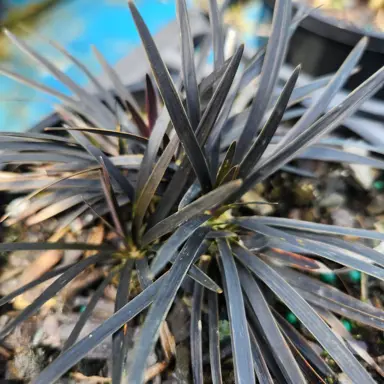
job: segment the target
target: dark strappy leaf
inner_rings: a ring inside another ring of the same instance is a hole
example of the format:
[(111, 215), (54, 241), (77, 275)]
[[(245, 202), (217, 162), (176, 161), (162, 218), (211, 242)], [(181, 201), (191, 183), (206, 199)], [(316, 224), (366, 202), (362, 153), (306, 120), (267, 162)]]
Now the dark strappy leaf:
[[(262, 351), (262, 358), (264, 359), (258, 361), (254, 359), (254, 363), (255, 371), (259, 373), (259, 379), (263, 380), (267, 383), (270, 376), (273, 376), (276, 382), (281, 383), (285, 383), (285, 378), (280, 369), (273, 354), (272, 350), (267, 342), (264, 337), (258, 321), (256, 316), (253, 311), (250, 305), (248, 300), (245, 301), (247, 312), (247, 316), (250, 335), (253, 335), (256, 343)], [(264, 362), (267, 366), (267, 370), (265, 370)], [(251, 342), (252, 344), (252, 337)]]
[(233, 354), (236, 382), (239, 383), (255, 383), (255, 378), (253, 370), (253, 363), (247, 323), (243, 298), (239, 277), (235, 262), (229, 245), (226, 240), (222, 239), (217, 240), (220, 256), (219, 264), (223, 277), (224, 289), (227, 305), (228, 315), (231, 328), (231, 341)]
[(205, 288), (211, 291), (219, 294), (223, 292), (222, 287), (221, 289), (219, 285), (200, 269), (195, 265), (192, 265), (189, 271), (188, 272), (189, 277), (190, 277), (195, 281), (197, 282)]
[[(203, 364), (202, 353), (203, 349), (202, 334), (202, 309), (204, 292), (204, 288), (199, 283), (195, 282), (194, 287), (192, 298), (192, 300), (190, 330), (191, 359), (193, 381), (197, 383), (200, 382), (201, 384), (204, 380), (203, 375)], [(201, 261), (200, 266), (205, 273), (207, 269), (207, 262)]]
[(149, 138), (147, 146), (145, 150), (144, 155), (139, 171), (136, 189), (136, 195), (138, 196), (141, 192), (151, 173), (158, 152), (169, 124), (170, 124), (170, 120), (167, 109), (164, 107), (159, 117), (156, 122)]
[(55, 152), (27, 152), (19, 153), (15, 152), (15, 153), (6, 154), (2, 153), (0, 156), (0, 164), (12, 163), (19, 164), (23, 163), (26, 164), (40, 163), (59, 162), (66, 163), (72, 160), (80, 160), (84, 161), (84, 156), (81, 154), (78, 156), (74, 154), (63, 154)]
[(152, 281), (150, 277), (150, 272), (147, 257), (142, 257), (144, 258), (137, 259), (136, 262), (136, 270), (140, 285), (142, 289), (143, 290), (144, 290), (149, 287), (152, 283)]
[(147, 137), (151, 134), (149, 128), (138, 111), (137, 111), (129, 101), (125, 101), (128, 110), (131, 114), (132, 119), (142, 136)]
[(236, 180), (220, 187), (201, 197), (184, 208), (165, 219), (147, 231), (144, 235), (142, 241), (143, 245), (147, 245), (154, 240), (166, 234), (195, 216), (203, 213), (207, 210), (211, 209), (218, 205), (228, 197), (232, 193), (240, 187), (242, 182), (241, 180)]
[(81, 243), (49, 242), (38, 242), (34, 243), (22, 242), (17, 242), (13, 243), (0, 243), (0, 252), (9, 251), (16, 251), (20, 250), (29, 251), (34, 251), (57, 250), (87, 250), (110, 251), (114, 251), (114, 248), (112, 246), (95, 244)]
[(106, 287), (112, 280), (115, 275), (116, 275), (117, 271), (110, 273), (103, 281), (99, 286), (92, 296), (84, 311), (81, 314), (64, 345), (62, 348), (62, 353), (71, 347), (77, 340), (84, 326), (91, 315), (98, 302), (103, 295)]
[(279, 144), (278, 149), (281, 149), (288, 141), (294, 137), (296, 137), (309, 127), (324, 111), (336, 93), (339, 91), (346, 81), (355, 67), (363, 53), (368, 43), (368, 38), (364, 36), (354, 48), (332, 79), (324, 90), (319, 98), (316, 98), (316, 100), (303, 116), (287, 134)]
[(223, 178), (221, 184), (224, 184), (236, 179), (237, 179), (239, 171), (239, 165), (232, 167)]
[(303, 252), (307, 249), (315, 254), (340, 264), (353, 268), (382, 280), (384, 280), (384, 269), (372, 265), (359, 257), (359, 255), (344, 249), (336, 247), (332, 245), (310, 240), (303, 237), (295, 236), (277, 229), (269, 227), (251, 220), (247, 221), (243, 220), (240, 225), (245, 228), (255, 231), (264, 235), (278, 238), (288, 243), (301, 248)]
[[(373, 239), (384, 241), (384, 234), (376, 231), (357, 228), (351, 228), (334, 225), (330, 225), (299, 220), (273, 217), (269, 217), (255, 216), (250, 220), (256, 220), (260, 223), (265, 225), (283, 228), (290, 228), (301, 231), (306, 231), (334, 235), (351, 236), (364, 238)], [(239, 218), (240, 222), (243, 219)], [(245, 220), (249, 220), (246, 217)]]
[[(213, 127), (217, 117), (228, 93), (240, 62), (244, 47), (240, 46), (231, 60), (208, 105), (202, 117), (196, 132), (199, 143), (203, 146), (206, 142), (207, 138)], [(152, 223), (156, 223), (165, 218), (176, 202), (191, 173), (190, 165), (185, 159), (172, 179), (152, 219)]]
[(239, 139), (236, 154), (236, 160), (240, 161), (251, 146), (251, 140), (254, 136), (254, 133), (257, 132), (261, 123), (266, 109), (271, 99), (272, 93), (278, 79), (279, 72), (286, 52), (289, 34), (289, 25), (291, 17), (291, 0), (277, 0), (275, 3), (272, 24), (272, 30), (268, 42), (257, 92), (253, 100), (251, 110), (248, 119)]
[[(163, 260), (163, 256), (173, 264), (176, 261), (177, 253), (176, 249), (180, 247), (183, 243), (196, 229), (188, 228), (191, 226), (194, 227), (203, 220), (207, 220), (209, 216), (205, 217), (205, 216), (199, 217), (195, 218), (185, 224), (176, 231), (174, 235), (172, 235), (160, 250), (153, 260), (150, 272), (148, 270), (149, 276), (155, 276), (161, 271), (162, 267), (157, 262), (157, 260)], [(222, 293), (220, 286), (199, 268), (196, 265), (192, 265), (188, 272), (189, 277), (210, 291), (218, 293)], [(187, 234), (190, 229), (192, 231), (188, 236)], [(181, 234), (185, 230), (187, 232)], [(165, 263), (161, 263), (162, 266)]]
[[(312, 233), (304, 233), (299, 230), (299, 233), (305, 237), (325, 243), (328, 243), (361, 255), (364, 259), (364, 257), (369, 260), (376, 263), (384, 268), (384, 255), (380, 252), (374, 249), (368, 247), (358, 242), (347, 241), (337, 238), (325, 235), (319, 235)], [(289, 232), (292, 233), (292, 231)]]
[(233, 163), (233, 159), (235, 154), (236, 148), (236, 141), (234, 141), (230, 146), (227, 151), (218, 171), (216, 181), (217, 185), (220, 185), (222, 181), (231, 168)]
[[(158, 205), (157, 205), (155, 213), (150, 217), (148, 225), (150, 228), (157, 224), (162, 220), (165, 219), (176, 203), (180, 195), (183, 188), (192, 175), (192, 170), (191, 166), (187, 160), (183, 160), (180, 166), (170, 181)], [(199, 183), (200, 191), (202, 186)]]
[(351, 319), (378, 329), (383, 329), (384, 325), (384, 311), (369, 304), (359, 300), (329, 285), (325, 284), (320, 281), (286, 268), (282, 268), (274, 267), (288, 283), (295, 287), (307, 301)]
[[(217, 175), (217, 174), (219, 167), (220, 160), (221, 140), (221, 136), (220, 132), (219, 132), (217, 137), (213, 143), (211, 147), (208, 142), (207, 146), (210, 154), (210, 165), (211, 175)], [(221, 127), (218, 128), (221, 130)]]
[(200, 144), (204, 145), (215, 123), (228, 94), (240, 64), (244, 49), (244, 45), (240, 45), (231, 59), (222, 77), (221, 78), (211, 99), (207, 106), (196, 131), (197, 137)]
[(209, 347), (209, 351), (211, 371), (212, 383), (215, 384), (221, 384), (223, 380), (222, 379), (221, 361), (220, 354), (219, 326), (218, 299), (218, 295), (214, 292), (207, 292), (208, 306), (208, 315)]
[[(134, 197), (134, 188), (128, 180), (103, 152), (99, 149), (90, 143), (88, 139), (80, 132), (76, 131), (70, 131), (71, 134), (79, 144), (81, 144), (95, 159), (101, 166), (104, 164), (108, 172), (115, 182), (123, 191), (128, 197), (132, 202)], [(101, 161), (102, 158), (103, 163)]]
[(112, 334), (142, 311), (149, 306), (157, 294), (159, 289), (167, 276), (167, 274), (165, 274), (146, 289), (129, 302), (122, 308), (102, 324), (89, 334), (63, 353), (46, 368), (40, 374), (32, 383), (37, 384), (53, 383), (78, 362), (90, 351), (99, 344), (106, 338)]
[(200, 106), (199, 93), (195, 71), (194, 56), (194, 48), (187, 8), (185, 0), (177, 0), (177, 14), (179, 26), (181, 34), (181, 44), (182, 68), (185, 92), (186, 92), (186, 101), (188, 113), (192, 128), (196, 130), (200, 120)]
[(214, 0), (209, 0), (209, 14), (211, 25), (212, 34), (213, 40), (214, 64), (215, 71), (224, 65), (224, 37), (222, 23), (222, 18), (218, 6), (217, 2)]
[(61, 131), (65, 130), (70, 131), (78, 131), (91, 133), (114, 137), (123, 138), (129, 140), (135, 141), (142, 144), (147, 144), (148, 139), (142, 136), (140, 136), (127, 132), (116, 131), (99, 128), (89, 127), (81, 127), (77, 128), (71, 127), (48, 127), (44, 129), (47, 131)]
[(85, 204), (91, 211), (94, 215), (96, 217), (102, 222), (110, 229), (114, 232), (122, 239), (124, 239), (124, 234), (119, 231), (106, 220), (102, 215), (98, 213), (92, 205), (95, 202), (91, 202), (87, 201), (84, 197), (84, 202)]
[(25, 132), (21, 133), (15, 132), (0, 131), (0, 137), (7, 137), (23, 141), (41, 141), (56, 142), (60, 142), (70, 144), (72, 144), (71, 140), (67, 138), (48, 134), (31, 132)]
[[(74, 56), (67, 51), (64, 47), (55, 41), (48, 39), (49, 44), (53, 46), (77, 66), (88, 78), (92, 82), (101, 98), (105, 99), (108, 105), (111, 110), (115, 107), (115, 103), (110, 92), (103, 88), (102, 84), (98, 80), (87, 67)], [(40, 38), (45, 38), (41, 34)]]
[(144, 324), (141, 329), (140, 334), (132, 352), (133, 357), (133, 361), (128, 374), (128, 381), (134, 383), (140, 383), (143, 381), (147, 360), (156, 342), (159, 335), (160, 325), (164, 321), (171, 306), (175, 296), (188, 270), (196, 256), (202, 242), (209, 228), (201, 228), (191, 236), (179, 254), (176, 261), (172, 267), (160, 288), (162, 295), (157, 295), (146, 317)]
[(98, 98), (87, 92), (79, 86), (69, 77), (65, 73), (60, 70), (51, 62), (34, 50), (26, 43), (18, 38), (8, 30), (4, 30), (6, 35), (20, 50), (24, 52), (39, 64), (43, 66), (56, 78), (64, 84), (80, 98), (82, 104), (90, 111), (92, 111), (93, 115), (102, 123), (108, 126), (112, 125), (114, 120), (112, 114)]
[(89, 155), (83, 151), (80, 147), (71, 144), (71, 146), (56, 142), (28, 141), (0, 141), (0, 150), (25, 151), (59, 151), (65, 154), (73, 154), (78, 157), (82, 157), (87, 160), (90, 159)]
[(178, 206), (178, 210), (180, 210), (187, 206), (189, 204), (198, 197), (201, 192), (201, 190), (200, 185), (196, 182), (189, 187), (187, 191), (182, 198)]
[(310, 159), (323, 161), (327, 161), (351, 164), (357, 164), (366, 165), (375, 168), (380, 169), (384, 169), (384, 162), (378, 159), (360, 155), (344, 151), (344, 150), (322, 146), (317, 146), (313, 145), (304, 152), (300, 154), (295, 158), (300, 159)]
[(154, 196), (156, 191), (173, 156), (179, 143), (179, 138), (175, 135), (168, 144), (154, 168), (147, 181), (143, 187), (139, 196), (135, 204), (133, 223), (133, 233), (136, 240), (138, 243), (140, 240), (140, 232), (142, 229), (142, 225), (145, 214), (151, 201)]
[(170, 237), (161, 247), (157, 252), (155, 257), (153, 258), (150, 269), (152, 276), (157, 276), (166, 265), (169, 261), (170, 262), (174, 254), (176, 254), (179, 247), (202, 225), (212, 216), (209, 215), (202, 215), (194, 218), (188, 221), (177, 229)]
[(174, 127), (190, 161), (204, 191), (208, 191), (212, 188), (208, 165), (207, 161), (194, 133), (181, 101), (167, 69), (159, 53), (151, 35), (136, 7), (132, 2), (129, 3), (130, 10), (143, 43), (154, 75), (164, 102), (166, 106)]
[(0, 68), (0, 73), (20, 83), (28, 85), (28, 86), (51, 95), (65, 103), (75, 110), (87, 117), (91, 122), (98, 123), (97, 119), (94, 118), (91, 113), (86, 111), (83, 106), (79, 105), (76, 100), (54, 89), (27, 78), (23, 76), (4, 68)]
[(304, 357), (308, 359), (324, 377), (331, 377), (335, 374), (333, 372), (323, 359), (318, 351), (315, 350), (307, 340), (305, 337), (304, 337), (277, 312), (273, 310), (275, 317), (281, 328), (281, 330), (294, 344), (297, 349), (302, 353)]
[(261, 71), (262, 65), (264, 58), (266, 49), (265, 45), (255, 53), (251, 59), (248, 65), (244, 70), (241, 77), (239, 84), (239, 90), (241, 90), (259, 75)]
[(158, 112), (157, 99), (156, 92), (153, 85), (152, 81), (148, 74), (146, 74), (146, 91), (145, 108), (148, 118), (148, 126), (151, 133), (152, 133), (153, 127), (154, 127), (158, 117)]
[(260, 325), (273, 351), (280, 368), (286, 379), (287, 383), (305, 383), (306, 381), (288, 345), (280, 331), (260, 288), (257, 283), (253, 278), (249, 271), (242, 266), (239, 266), (238, 269), (242, 287), (245, 292), (250, 303), (260, 323)]
[(118, 203), (114, 192), (112, 186), (110, 178), (106, 167), (103, 158), (100, 158), (100, 160), (102, 171), (100, 176), (103, 190), (105, 198), (107, 202), (116, 230), (120, 235), (120, 236), (125, 237), (126, 233), (120, 213)]
[(255, 275), (259, 278), (284, 302), (301, 321), (304, 325), (327, 351), (347, 376), (353, 380), (368, 383), (374, 383), (373, 379), (369, 375), (355, 358), (343, 342), (338, 339), (307, 302), (275, 271), (260, 259), (244, 248), (238, 246), (234, 246), (233, 250), (235, 254), (243, 264), (250, 268)]
[(255, 373), (258, 379), (260, 384), (273, 384), (274, 382), (269, 371), (266, 363), (264, 358), (264, 354), (255, 337), (252, 330), (248, 327), (250, 337), (253, 360)]
[[(224, 65), (218, 69), (217, 70), (215, 69), (205, 77), (203, 78), (199, 84), (199, 91), (201, 95), (203, 95), (207, 94), (212, 91), (213, 86), (214, 86), (218, 79), (220, 79), (226, 70), (229, 63), (232, 58), (227, 58), (229, 59), (225, 60)], [(210, 47), (208, 47), (209, 51)]]
[(127, 88), (125, 87), (115, 69), (110, 66), (105, 58), (99, 50), (94, 46), (92, 46), (92, 50), (97, 60), (98, 60), (104, 71), (112, 83), (114, 87), (114, 89), (117, 93), (122, 102), (128, 101), (135, 110), (139, 111), (140, 109), (134, 98)]
[(357, 88), (340, 104), (332, 109), (300, 135), (287, 144), (283, 149), (263, 164), (250, 175), (245, 181), (242, 187), (236, 195), (232, 197), (234, 199), (244, 193), (255, 184), (263, 180), (292, 159), (297, 152), (302, 151), (323, 135), (336, 127), (345, 119), (354, 113), (359, 106), (367, 99), (377, 92), (384, 85), (384, 67), (373, 75)]
[(344, 326), (344, 324), (334, 315), (328, 311), (314, 305), (314, 307), (318, 313), (327, 323), (333, 330), (337, 335), (343, 338), (350, 347), (352, 351), (374, 369), (378, 372), (381, 377), (384, 377), (384, 372), (381, 368), (375, 361), (373, 357), (369, 354), (365, 348), (358, 343), (358, 342)]
[[(112, 353), (114, 357), (112, 360), (112, 379), (113, 383), (120, 383), (122, 378), (127, 355), (128, 343), (129, 339), (123, 326), (112, 335)], [(132, 271), (134, 263), (134, 260), (127, 260), (120, 274), (119, 284), (117, 289), (115, 305), (115, 313), (121, 309), (125, 305), (126, 305), (129, 299), (129, 295)]]
[(300, 65), (294, 71), (284, 87), (269, 118), (252, 146), (244, 157), (244, 158), (240, 165), (240, 169), (239, 173), (240, 177), (245, 177), (249, 173), (259, 160), (273, 137), (280, 123), (297, 80), (300, 72)]

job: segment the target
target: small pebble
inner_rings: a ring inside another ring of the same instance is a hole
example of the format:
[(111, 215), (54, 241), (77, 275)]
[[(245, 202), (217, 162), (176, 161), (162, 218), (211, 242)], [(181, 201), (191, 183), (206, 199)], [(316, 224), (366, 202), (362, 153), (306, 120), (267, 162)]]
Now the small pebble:
[(361, 276), (361, 272), (356, 270), (353, 270), (348, 272), (349, 279), (353, 282), (357, 283), (360, 282)]
[(367, 207), (367, 210), (370, 215), (378, 215), (384, 212), (384, 194), (377, 194), (377, 195), (373, 197), (372, 201), (370, 203)]
[(333, 224), (335, 225), (347, 227), (354, 227), (355, 221), (353, 214), (349, 210), (342, 208), (338, 208), (333, 210), (332, 209), (331, 216), (333, 220)]
[(322, 273), (324, 274), (320, 274), (320, 279), (325, 282), (332, 285), (336, 283), (336, 280), (337, 278), (335, 273)]
[(298, 320), (294, 313), (290, 312), (288, 312), (286, 316), (286, 320), (291, 324), (293, 325), (297, 324)]
[(331, 192), (333, 193), (328, 194), (324, 197), (323, 197), (319, 203), (319, 206), (322, 207), (328, 208), (329, 207), (338, 207), (344, 204), (346, 199), (344, 198), (346, 197), (336, 192)]
[(384, 180), (376, 180), (373, 184), (374, 189), (378, 190), (379, 191), (383, 190), (384, 188)]
[(341, 373), (337, 375), (338, 382), (337, 380), (337, 382), (341, 384), (353, 384), (350, 378), (344, 373)]
[(341, 320), (341, 321), (344, 326), (348, 332), (351, 332), (352, 330), (352, 325), (348, 320), (344, 319)]
[[(375, 177), (375, 173), (372, 167), (366, 165), (356, 164), (349, 164), (349, 166), (352, 171), (355, 178), (364, 189), (369, 190), (374, 181)], [(366, 149), (353, 147), (344, 147), (344, 151), (348, 152), (363, 156), (367, 156), (368, 152)]]

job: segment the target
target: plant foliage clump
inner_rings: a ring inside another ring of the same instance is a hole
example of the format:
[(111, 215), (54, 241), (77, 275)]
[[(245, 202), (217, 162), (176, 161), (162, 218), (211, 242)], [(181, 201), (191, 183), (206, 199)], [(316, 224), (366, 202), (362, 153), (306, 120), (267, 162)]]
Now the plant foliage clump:
[[(316, 276), (329, 261), (384, 280), (383, 257), (379, 252), (360, 243), (343, 240), (343, 235), (384, 241), (384, 235), (375, 231), (342, 227), (277, 217), (243, 215), (241, 198), (248, 191), (281, 169), (304, 173), (288, 163), (299, 156), (319, 160), (318, 142), (333, 161), (367, 162), (379, 168), (383, 166), (379, 160), (351, 155), (325, 142), (333, 130), (349, 117), (384, 84), (384, 69), (379, 70), (332, 109), (327, 106), (354, 70), (367, 44), (366, 38), (360, 41), (335, 75), (300, 85), (300, 68), (295, 68), (281, 89), (279, 78), (290, 36), (305, 15), (301, 10), (292, 18), (290, 0), (276, 0), (271, 34), (268, 43), (250, 59), (244, 56), (244, 47), (235, 40), (228, 58), (224, 49), (226, 32), (221, 20), (221, 11), (214, 0), (210, 1), (211, 36), (203, 40), (197, 61), (185, 0), (177, 0), (182, 62), (180, 76), (172, 78), (142, 17), (132, 2), (129, 7), (150, 63), (152, 74), (146, 77), (146, 95), (143, 109), (97, 49), (95, 55), (114, 85), (115, 95), (111, 95), (85, 67), (57, 44), (52, 43), (86, 74), (99, 92), (97, 97), (83, 90), (53, 64), (9, 32), (8, 37), (20, 48), (67, 86), (75, 96), (65, 95), (4, 69), (0, 72), (58, 97), (64, 103), (57, 108), (64, 121), (63, 126), (50, 129), (68, 132), (69, 136), (54, 133), (0, 133), (1, 163), (15, 163), (22, 166), (4, 173), (0, 185), (3, 191), (30, 193), (17, 201), (3, 218), (8, 225), (21, 221), (30, 226), (55, 218), (52, 234), (45, 242), (16, 242), (0, 244), (0, 251), (29, 250), (83, 250), (85, 256), (74, 263), (53, 268), (0, 300), (3, 305), (43, 282), (56, 277), (46, 290), (1, 329), (0, 337), (5, 338), (22, 322), (31, 316), (87, 268), (98, 265), (106, 275), (94, 293), (58, 357), (34, 380), (35, 384), (53, 383), (111, 334), (113, 349), (112, 383), (120, 383), (126, 375), (129, 383), (142, 383), (145, 379), (148, 359), (160, 337), (166, 364), (174, 358), (174, 343), (167, 324), (167, 316), (185, 281), (193, 280), (190, 333), (193, 382), (203, 382), (203, 352), (209, 352), (212, 383), (222, 383), (219, 307), (227, 312), (235, 379), (237, 383), (271, 383), (276, 380), (295, 384), (335, 377), (335, 372), (325, 362), (312, 344), (284, 320), (272, 304), (277, 299), (288, 307), (317, 342), (353, 382), (370, 383), (374, 381), (354, 355), (366, 358), (348, 338), (340, 339), (335, 330), (339, 322), (334, 313), (380, 330), (384, 330), (384, 312), (318, 280)], [(85, 338), (78, 340), (80, 333), (109, 283), (118, 279), (114, 314)], [(321, 92), (316, 102), (303, 111), (294, 126), (287, 131), (282, 125), (294, 105), (314, 91)], [(125, 324), (147, 310), (131, 355), (131, 364), (126, 368), (127, 342)], [(105, 232), (98, 243), (62, 241), (68, 233), (80, 234), (93, 227), (100, 222)], [(213, 47), (214, 63), (212, 73), (203, 77), (211, 42)], [(135, 277), (141, 286), (132, 299), (129, 291)], [(268, 251), (273, 248), (290, 257), (277, 259)], [(209, 344), (203, 346), (202, 335), (207, 328)], [(205, 302), (208, 316), (202, 316)]]

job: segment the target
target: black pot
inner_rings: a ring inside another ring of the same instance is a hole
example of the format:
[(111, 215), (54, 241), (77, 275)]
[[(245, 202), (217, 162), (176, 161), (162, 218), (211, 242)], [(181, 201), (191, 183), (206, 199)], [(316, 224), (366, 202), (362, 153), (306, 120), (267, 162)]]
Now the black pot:
[[(320, 76), (334, 72), (338, 69), (352, 49), (362, 37), (369, 36), (369, 44), (367, 49), (359, 63), (361, 69), (358, 73), (351, 77), (346, 86), (347, 89), (354, 89), (384, 65), (384, 33), (374, 32), (368, 32), (358, 28), (346, 22), (328, 16), (324, 14), (319, 10), (312, 10), (312, 13), (304, 19), (292, 37), (287, 55), (287, 62), (295, 66), (301, 63), (303, 72), (313, 76)], [(380, 99), (384, 99), (384, 88), (375, 95)], [(273, 6), (275, 0), (266, 0), (267, 4)], [(296, 2), (293, 6), (295, 12), (299, 6)]]

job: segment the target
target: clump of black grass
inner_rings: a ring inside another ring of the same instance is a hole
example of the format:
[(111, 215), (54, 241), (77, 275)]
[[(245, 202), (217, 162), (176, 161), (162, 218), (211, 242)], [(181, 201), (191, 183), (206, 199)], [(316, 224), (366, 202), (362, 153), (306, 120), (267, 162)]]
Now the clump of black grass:
[[(318, 280), (315, 275), (330, 261), (380, 279), (384, 278), (383, 255), (361, 243), (344, 240), (343, 235), (384, 241), (384, 234), (369, 230), (349, 228), (275, 217), (241, 216), (241, 196), (281, 169), (305, 172), (287, 164), (300, 153), (317, 160), (312, 144), (320, 141), (336, 161), (345, 161), (345, 153), (322, 140), (351, 115), (381, 87), (384, 81), (384, 69), (379, 70), (334, 108), (326, 108), (354, 70), (367, 44), (366, 38), (359, 42), (335, 75), (297, 86), (300, 68), (295, 68), (278, 93), (279, 76), (290, 37), (305, 14), (300, 10), (291, 20), (291, 1), (276, 0), (270, 39), (250, 60), (243, 57), (243, 46), (235, 42), (232, 56), (224, 57), (225, 31), (216, 1), (209, 1), (214, 64), (212, 72), (201, 80), (210, 39), (203, 40), (197, 67), (185, 0), (177, 0), (177, 16), (179, 21), (182, 63), (180, 77), (173, 81), (141, 16), (133, 2), (129, 7), (150, 63), (153, 77), (147, 76), (144, 107), (140, 106), (99, 52), (95, 51), (98, 60), (111, 79), (118, 102), (80, 62), (55, 43), (50, 42), (85, 73), (98, 91), (100, 98), (85, 91), (40, 54), (8, 32), (10, 39), (69, 88), (75, 96), (67, 96), (2, 68), (2, 73), (54, 95), (64, 103), (57, 108), (65, 122), (61, 130), (67, 130), (70, 137), (48, 133), (1, 133), (1, 162), (23, 164), (0, 182), (1, 189), (13, 192), (31, 192), (15, 204), (3, 218), (7, 224), (22, 222), (29, 226), (55, 218), (55, 229), (48, 241), (35, 243), (17, 242), (0, 244), (0, 251), (27, 250), (80, 250), (97, 252), (70, 265), (59, 266), (0, 300), (2, 305), (52, 277), (57, 278), (40, 296), (2, 328), (0, 335), (3, 339), (88, 267), (98, 266), (108, 272), (94, 293), (59, 355), (33, 382), (43, 384), (55, 382), (104, 339), (112, 335), (113, 350), (112, 383), (120, 383), (125, 376), (129, 383), (142, 383), (146, 378), (147, 360), (159, 338), (163, 350), (158, 373), (174, 358), (175, 345), (167, 323), (167, 316), (176, 297), (183, 294), (182, 284), (186, 277), (193, 280), (190, 333), (193, 382), (203, 382), (203, 353), (209, 352), (212, 383), (222, 383), (221, 350), (219, 335), (219, 295), (223, 295), (229, 324), (234, 375), (237, 383), (271, 383), (277, 380), (295, 384), (335, 377), (335, 372), (306, 338), (282, 318), (274, 303), (282, 303), (294, 313), (313, 338), (354, 382), (369, 383), (374, 381), (354, 355), (358, 356), (380, 373), (380, 368), (344, 332), (340, 338), (338, 314), (364, 325), (384, 330), (384, 312)], [(106, 288), (117, 277), (118, 281), (115, 313), (94, 331), (79, 341), (79, 335)], [(291, 129), (285, 132), (281, 125), (295, 104), (315, 91), (320, 94), (315, 103), (305, 110)], [(100, 222), (106, 231), (101, 244), (63, 242), (67, 233), (85, 233)], [(126, 324), (148, 309), (130, 358), (131, 364), (126, 367), (127, 347)], [(233, 114), (233, 105), (250, 90), (249, 84), (256, 79), (250, 106)], [(140, 292), (131, 299), (129, 289), (132, 278), (139, 280)], [(208, 328), (209, 345), (202, 345), (202, 333)], [(383, 166), (380, 160), (363, 158), (378, 168)], [(348, 161), (360, 162), (361, 158), (350, 155)], [(208, 316), (202, 316), (204, 302)]]

